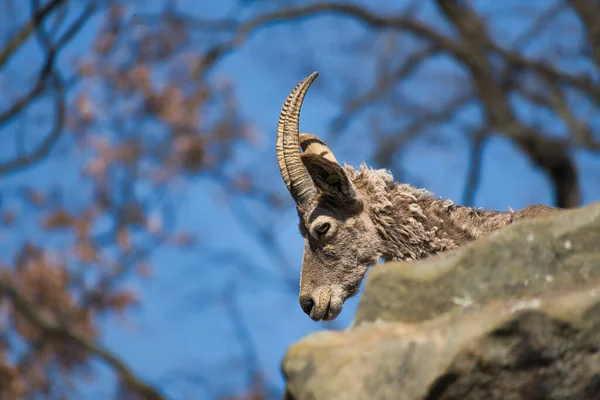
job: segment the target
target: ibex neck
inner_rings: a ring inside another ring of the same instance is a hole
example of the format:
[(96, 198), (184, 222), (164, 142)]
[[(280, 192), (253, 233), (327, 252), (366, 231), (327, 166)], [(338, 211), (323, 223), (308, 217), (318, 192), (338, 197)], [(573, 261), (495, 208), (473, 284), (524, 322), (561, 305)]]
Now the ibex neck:
[(380, 232), (382, 240), (382, 255), (385, 259), (412, 260), (419, 259), (461, 246), (471, 241), (486, 235), (511, 223), (514, 219), (514, 213), (491, 210), (483, 210), (455, 205), (452, 201), (436, 198), (427, 191), (417, 189), (405, 184), (396, 184), (389, 193), (389, 200), (392, 206), (384, 210), (376, 211), (373, 216), (382, 228)]

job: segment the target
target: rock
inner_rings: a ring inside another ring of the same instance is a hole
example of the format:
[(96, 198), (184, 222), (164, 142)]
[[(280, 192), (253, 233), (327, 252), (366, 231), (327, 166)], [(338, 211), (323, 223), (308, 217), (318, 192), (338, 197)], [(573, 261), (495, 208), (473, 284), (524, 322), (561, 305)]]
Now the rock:
[(402, 400), (425, 399), (429, 400), (456, 399), (600, 399), (600, 279), (592, 285), (559, 294), (511, 301), (494, 302), (472, 313), (439, 316), (430, 321), (414, 324), (399, 322), (370, 322), (345, 332), (318, 332), (291, 346), (283, 362), (283, 369), (287, 382), (287, 399), (304, 400), (387, 399)]
[(493, 299), (539, 295), (586, 282), (590, 278), (600, 277), (600, 202), (588, 206), (533, 220), (520, 222), (456, 250), (415, 262), (393, 262), (377, 266), (372, 270), (366, 280), (365, 291), (356, 314), (355, 324), (376, 320), (413, 322), (422, 321), (450, 311), (461, 312), (466, 308), (476, 307)]
[(308, 336), (290, 347), (282, 364), (288, 400), (391, 399), (395, 400), (482, 399), (600, 399), (600, 203), (533, 221), (524, 221), (460, 249), (420, 262), (393, 263), (377, 266), (368, 277), (353, 328), (343, 332), (319, 332)]

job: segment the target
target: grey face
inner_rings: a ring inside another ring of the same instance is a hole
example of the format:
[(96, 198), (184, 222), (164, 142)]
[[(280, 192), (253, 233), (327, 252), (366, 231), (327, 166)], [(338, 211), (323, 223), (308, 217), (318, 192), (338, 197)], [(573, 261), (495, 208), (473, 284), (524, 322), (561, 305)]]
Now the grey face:
[(326, 194), (317, 196), (316, 205), (303, 212), (300, 218), (300, 229), (304, 238), (305, 246), (300, 283), (300, 294), (299, 299), (302, 309), (314, 320), (331, 320), (337, 317), (341, 311), (345, 300), (354, 295), (358, 290), (367, 268), (377, 260), (377, 234), (371, 221), (363, 210), (363, 202), (359, 201), (344, 204)]
[(300, 229), (305, 245), (300, 283), (300, 306), (314, 321), (331, 320), (337, 317), (342, 309), (344, 301), (356, 293), (368, 267), (377, 262), (380, 248), (376, 227), (365, 210), (365, 200), (360, 195), (347, 173), (337, 162), (333, 154), (326, 145), (315, 136), (299, 133), (298, 121), (302, 102), (308, 88), (317, 75), (316, 71), (301, 82), (289, 95), (283, 107), (278, 124), (277, 147), (278, 161), (283, 180), (296, 203), (300, 222)]

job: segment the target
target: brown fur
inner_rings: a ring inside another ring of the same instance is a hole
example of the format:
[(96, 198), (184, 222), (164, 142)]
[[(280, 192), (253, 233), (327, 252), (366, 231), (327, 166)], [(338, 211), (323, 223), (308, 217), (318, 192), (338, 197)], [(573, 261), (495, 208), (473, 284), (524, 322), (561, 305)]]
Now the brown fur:
[[(533, 205), (521, 210), (505, 212), (472, 208), (456, 205), (451, 201), (437, 198), (427, 191), (404, 184), (394, 183), (391, 174), (383, 170), (375, 170), (362, 165), (358, 171), (349, 166), (342, 167), (321, 157), (304, 153), (302, 159), (319, 191), (310, 200), (297, 206), (300, 223), (300, 230), (305, 240), (305, 249), (300, 284), (300, 304), (313, 320), (333, 320), (341, 312), (344, 301), (356, 293), (369, 266), (376, 264), (380, 258), (387, 260), (416, 260), (459, 247), (519, 220), (532, 218), (549, 213), (560, 209), (541, 205)], [(323, 178), (330, 174), (342, 175), (342, 184), (347, 178), (348, 190), (355, 195), (342, 194), (327, 185)], [(319, 234), (316, 229), (326, 223), (331, 225), (326, 235)]]
[(301, 105), (309, 87), (319, 74), (315, 71), (299, 83), (288, 96), (284, 104), (278, 121), (276, 148), (281, 176), (297, 206), (301, 232), (305, 242), (299, 298), (302, 309), (314, 320), (332, 320), (340, 314), (344, 301), (356, 293), (369, 266), (375, 265), (381, 258), (388, 260), (415, 260), (456, 248), (499, 229), (517, 220), (530, 218), (549, 213), (559, 209), (540, 205), (531, 206), (519, 211), (504, 212), (456, 206), (450, 201), (437, 198), (430, 193), (404, 184), (394, 183), (391, 175), (383, 170), (374, 170), (362, 165), (358, 171), (349, 166), (341, 167), (330, 149), (317, 136), (299, 133), (299, 120)]

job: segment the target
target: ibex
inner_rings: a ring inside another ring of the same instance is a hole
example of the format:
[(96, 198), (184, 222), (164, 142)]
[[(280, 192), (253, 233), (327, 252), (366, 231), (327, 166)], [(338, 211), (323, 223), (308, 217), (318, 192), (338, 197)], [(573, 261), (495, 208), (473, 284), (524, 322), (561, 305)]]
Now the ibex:
[(416, 260), (464, 245), (516, 221), (536, 217), (560, 209), (542, 205), (533, 205), (517, 211), (485, 210), (456, 205), (451, 201), (438, 198), (427, 191), (394, 181), (389, 171), (369, 168), (364, 164), (357, 170), (347, 165), (341, 166), (328, 146), (316, 136), (299, 132), (299, 116), (304, 97), (319, 72), (314, 72), (299, 83), (288, 96), (284, 104), (278, 121), (276, 151), (281, 175), (296, 205), (300, 231), (304, 239), (304, 251), (300, 282), (299, 302), (303, 311), (316, 321), (335, 319), (341, 312), (344, 302), (356, 293), (369, 266), (375, 265), (380, 260)]

